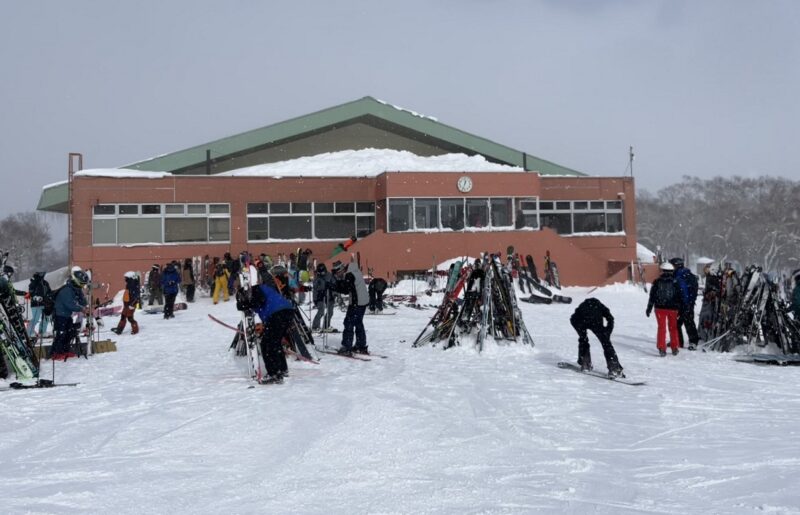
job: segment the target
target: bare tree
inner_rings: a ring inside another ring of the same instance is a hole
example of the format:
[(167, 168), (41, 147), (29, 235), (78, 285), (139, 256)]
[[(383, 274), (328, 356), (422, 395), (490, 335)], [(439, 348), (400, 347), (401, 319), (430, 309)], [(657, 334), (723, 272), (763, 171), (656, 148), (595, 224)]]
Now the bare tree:
[(26, 212), (11, 215), (0, 221), (0, 249), (9, 252), (9, 263), (13, 265), (19, 278), (29, 277), (34, 271), (48, 271), (65, 265), (67, 260), (66, 248), (54, 249), (51, 243), (51, 237), (46, 219), (42, 214), (34, 212)]

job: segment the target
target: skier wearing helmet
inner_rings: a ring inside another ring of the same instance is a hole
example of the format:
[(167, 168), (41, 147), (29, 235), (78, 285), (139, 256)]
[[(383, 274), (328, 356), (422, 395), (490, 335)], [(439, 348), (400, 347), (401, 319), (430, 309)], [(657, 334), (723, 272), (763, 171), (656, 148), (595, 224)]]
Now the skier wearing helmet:
[(689, 269), (685, 267), (683, 259), (678, 256), (669, 260), (675, 269), (674, 275), (680, 289), (683, 304), (678, 316), (678, 334), (680, 347), (684, 347), (683, 329), (685, 326), (689, 341), (688, 350), (695, 350), (699, 339), (697, 327), (694, 321), (694, 309), (698, 293), (698, 278)]
[(679, 341), (677, 325), (678, 314), (683, 305), (681, 291), (674, 276), (674, 268), (672, 264), (665, 262), (660, 265), (661, 276), (654, 281), (651, 288), (646, 313), (648, 317), (655, 306), (657, 325), (657, 347), (662, 358), (666, 355), (666, 331), (669, 330), (672, 354), (677, 355), (679, 351)]
[(139, 330), (138, 324), (134, 317), (136, 305), (140, 300), (140, 287), (138, 277), (135, 272), (129, 271), (124, 276), (126, 285), (123, 295), (123, 308), (118, 326), (110, 330), (116, 334), (121, 334), (125, 327), (128, 321), (131, 325), (131, 334), (137, 334)]
[(70, 343), (75, 336), (75, 329), (72, 319), (72, 314), (78, 312), (88, 314), (89, 310), (86, 299), (81, 289), (89, 282), (88, 275), (78, 267), (73, 267), (70, 277), (63, 287), (59, 289), (55, 299), (54, 314), (54, 339), (51, 354), (52, 360), (65, 360), (72, 357), (78, 357), (75, 353), (71, 352), (69, 347)]
[(793, 313), (795, 322), (800, 322), (800, 269), (794, 271), (793, 278), (795, 283), (794, 287), (792, 291), (791, 302), (791, 309)]

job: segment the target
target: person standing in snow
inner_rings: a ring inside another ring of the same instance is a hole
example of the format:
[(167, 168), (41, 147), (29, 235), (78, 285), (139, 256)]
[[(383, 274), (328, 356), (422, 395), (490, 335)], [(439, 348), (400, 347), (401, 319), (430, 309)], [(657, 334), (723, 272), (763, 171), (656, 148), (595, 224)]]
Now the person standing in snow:
[(187, 302), (194, 302), (195, 288), (196, 281), (194, 276), (194, 272), (191, 258), (186, 258), (181, 272), (181, 288), (183, 289)]
[(383, 303), (383, 295), (388, 285), (386, 281), (382, 278), (373, 278), (370, 282), (368, 287), (369, 299), (369, 309), (371, 313), (375, 313), (377, 309), (378, 314), (383, 311), (384, 304)]
[(661, 357), (666, 356), (666, 331), (669, 330), (672, 355), (678, 355), (679, 343), (677, 324), (678, 313), (683, 306), (681, 291), (674, 276), (674, 266), (668, 262), (664, 262), (659, 266), (663, 274), (653, 282), (650, 292), (645, 316), (649, 317), (654, 307), (658, 326), (657, 333), (657, 347)]
[(228, 285), (229, 273), (227, 268), (223, 263), (219, 262), (215, 265), (214, 274), (214, 286), (212, 298), (213, 300), (213, 304), (217, 304), (220, 296), (222, 295), (226, 303), (229, 299)]
[(83, 294), (82, 289), (89, 281), (88, 275), (82, 270), (76, 267), (63, 287), (59, 288), (55, 301), (54, 324), (54, 339), (51, 351), (51, 359), (56, 360), (64, 360), (78, 356), (70, 350), (70, 343), (76, 335), (72, 317), (73, 312), (89, 314), (86, 298)]
[(174, 262), (170, 262), (165, 267), (161, 279), (162, 289), (163, 289), (165, 301), (163, 313), (163, 318), (166, 319), (174, 318), (174, 312), (173, 314), (175, 300), (181, 284), (181, 278)]
[(52, 293), (49, 283), (44, 278), (45, 272), (35, 272), (29, 283), (28, 290), (28, 294), (30, 298), (31, 314), (31, 318), (28, 328), (28, 333), (29, 337), (33, 338), (37, 331), (38, 325), (38, 333), (41, 338), (47, 330), (49, 319), (49, 315), (44, 313), (45, 305), (45, 301)]
[(251, 299), (247, 299), (242, 295), (237, 295), (237, 308), (244, 311), (250, 309), (254, 310), (259, 316), (264, 326), (260, 342), (261, 350), (268, 376), (263, 383), (282, 383), (284, 377), (289, 374), (282, 343), (294, 321), (294, 304), (277, 290), (274, 282), (267, 278), (266, 282), (252, 288)]
[(161, 270), (160, 265), (154, 264), (152, 267), (147, 279), (149, 294), (148, 306), (152, 306), (154, 302), (160, 305), (164, 303), (161, 276)]
[(800, 268), (793, 273), (794, 287), (792, 291), (791, 306), (795, 322), (800, 323)]
[(139, 330), (138, 324), (134, 317), (136, 306), (140, 299), (140, 287), (138, 278), (136, 272), (130, 271), (125, 273), (124, 277), (125, 281), (125, 288), (123, 294), (123, 308), (121, 314), (120, 320), (117, 327), (111, 329), (111, 331), (118, 335), (121, 334), (125, 327), (128, 321), (131, 326), (131, 335), (137, 334)]
[(316, 308), (317, 312), (312, 322), (312, 331), (325, 331), (329, 330), (334, 306), (334, 299), (332, 290), (334, 281), (333, 277), (328, 271), (325, 263), (319, 263), (317, 266), (313, 283), (313, 301)]
[[(345, 315), (341, 348), (336, 352), (346, 355), (350, 355), (354, 353), (369, 354), (365, 329), (363, 324), (363, 320), (369, 300), (368, 290), (363, 276), (356, 263), (352, 262), (345, 268), (340, 261), (336, 261), (331, 268), (336, 280), (334, 288), (338, 292), (349, 295), (350, 302)], [(353, 346), (353, 338), (355, 332), (355, 346)]]
[(589, 341), (587, 331), (591, 330), (599, 340), (603, 348), (609, 377), (625, 377), (624, 373), (610, 339), (614, 326), (614, 318), (607, 306), (595, 298), (588, 298), (577, 307), (570, 319), (571, 324), (578, 334), (579, 345), (578, 350), (578, 363), (582, 370), (593, 370)]
[(694, 321), (694, 309), (696, 302), (698, 291), (698, 278), (689, 269), (684, 266), (684, 260), (678, 256), (669, 260), (675, 269), (674, 276), (677, 283), (681, 291), (682, 303), (682, 307), (679, 313), (677, 323), (679, 342), (680, 348), (684, 347), (683, 328), (685, 326), (689, 341), (688, 350), (695, 350), (699, 339), (697, 328)]

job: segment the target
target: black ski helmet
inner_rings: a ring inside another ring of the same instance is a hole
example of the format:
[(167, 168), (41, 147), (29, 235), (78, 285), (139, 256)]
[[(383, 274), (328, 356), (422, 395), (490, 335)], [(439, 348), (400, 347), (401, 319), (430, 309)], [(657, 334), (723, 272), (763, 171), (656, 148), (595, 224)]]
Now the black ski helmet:
[(76, 286), (81, 287), (85, 286), (89, 281), (88, 275), (82, 270), (77, 270), (72, 272), (71, 277), (72, 281)]
[(675, 257), (669, 260), (669, 261), (676, 269), (680, 268), (684, 266), (684, 261), (681, 257)]

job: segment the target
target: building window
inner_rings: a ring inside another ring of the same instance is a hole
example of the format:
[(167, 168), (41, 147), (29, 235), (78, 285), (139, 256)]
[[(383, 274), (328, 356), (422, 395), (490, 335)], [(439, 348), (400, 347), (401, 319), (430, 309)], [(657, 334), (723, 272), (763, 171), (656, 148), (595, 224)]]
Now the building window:
[(539, 226), (539, 218), (537, 206), (537, 199), (533, 198), (517, 198), (515, 201), (515, 218), (516, 216), (515, 227), (518, 229), (532, 228), (536, 230)]
[(440, 198), (442, 228), (456, 231), (464, 229), (464, 200), (460, 198), (453, 199), (451, 198)]
[(607, 212), (606, 215), (606, 228), (607, 232), (612, 233), (623, 232), (622, 213), (615, 213)]
[(439, 199), (414, 199), (415, 211), (415, 228), (418, 230), (439, 229)]
[(358, 216), (356, 219), (356, 234), (357, 238), (361, 238), (365, 237), (374, 232), (375, 228), (375, 216)]
[(311, 222), (312, 218), (309, 216), (270, 216), (270, 230), (269, 235), (270, 239), (288, 240), (299, 239), (303, 239), (307, 240), (312, 238), (312, 227)]
[(578, 233), (587, 232), (606, 232), (605, 214), (602, 212), (597, 213), (574, 213), (574, 232)]
[(401, 199), (390, 199), (388, 205), (388, 229), (392, 232), (401, 232), (411, 230), (413, 226), (412, 211), (412, 206), (413, 202), (411, 198)]
[(343, 202), (299, 203), (250, 203), (247, 208), (248, 216), (248, 241), (293, 240), (339, 240), (356, 235), (363, 237), (374, 231), (374, 202)]
[(269, 217), (248, 217), (248, 241), (264, 241), (269, 239)]
[(622, 201), (585, 201), (543, 201), (539, 203), (539, 213), (542, 227), (550, 227), (560, 234), (573, 234), (577, 236), (583, 234), (607, 233), (606, 234), (623, 232), (622, 217)]
[(559, 234), (572, 234), (572, 215), (569, 213), (549, 213), (541, 212), (540, 214), (541, 226), (550, 228), (554, 230)]
[(512, 220), (512, 199), (508, 198), (494, 198), (490, 200), (491, 227), (510, 227), (513, 225)]
[(489, 207), (488, 198), (465, 198), (466, 212), (466, 219), (467, 227), (476, 228), (485, 228), (489, 226)]
[(93, 208), (93, 245), (165, 244), (230, 241), (230, 206), (226, 204), (146, 204), (142, 205), (122, 204), (120, 205), (98, 205)]
[(348, 238), (354, 234), (354, 217), (345, 215), (339, 216), (321, 216), (315, 217), (315, 226), (314, 230), (316, 239), (343, 239)]

